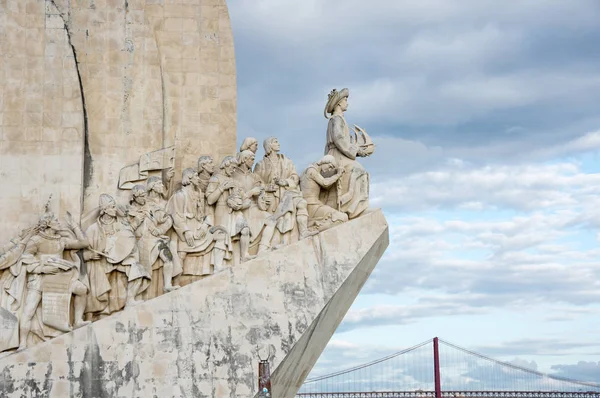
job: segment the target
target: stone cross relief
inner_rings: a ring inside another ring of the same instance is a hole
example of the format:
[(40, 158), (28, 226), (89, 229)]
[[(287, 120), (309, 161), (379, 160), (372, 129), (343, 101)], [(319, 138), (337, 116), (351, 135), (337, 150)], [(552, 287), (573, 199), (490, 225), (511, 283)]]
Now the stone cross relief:
[(175, 147), (169, 147), (143, 155), (138, 161), (121, 169), (117, 189), (129, 197), (126, 203), (121, 203), (108, 193), (100, 195), (96, 209), (82, 216), (81, 223), (76, 223), (70, 213), (60, 221), (47, 205), (37, 224), (22, 231), (0, 250), (0, 352), (22, 349), (86, 325), (128, 307), (171, 291), (320, 232), (361, 215), (369, 206), (369, 175), (356, 158), (372, 155), (375, 147), (367, 132), (358, 126), (350, 128), (343, 113), (348, 109), (349, 89), (333, 90), (329, 95), (323, 112), (328, 121), (324, 157), (309, 166), (299, 175), (292, 160), (283, 154), (277, 137), (269, 137), (263, 141), (265, 156), (257, 161), (258, 140), (251, 137), (245, 138), (236, 156), (228, 156), (216, 163), (211, 156), (200, 156), (196, 168), (186, 168), (178, 178), (174, 173)]

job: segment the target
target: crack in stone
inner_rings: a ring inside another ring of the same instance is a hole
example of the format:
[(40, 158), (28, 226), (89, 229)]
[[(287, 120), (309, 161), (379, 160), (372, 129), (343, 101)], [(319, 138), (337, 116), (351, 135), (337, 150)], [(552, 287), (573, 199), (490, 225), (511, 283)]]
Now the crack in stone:
[(89, 144), (89, 133), (87, 109), (81, 74), (79, 68), (79, 62), (77, 58), (77, 52), (71, 40), (71, 34), (66, 20), (54, 0), (49, 0), (49, 1), (57, 11), (63, 22), (69, 45), (70, 46), (74, 57), (75, 69), (77, 74), (79, 86), (82, 105), (84, 122), (84, 157), (81, 200), (81, 210), (83, 214), (83, 207), (85, 192), (90, 185), (93, 171), (92, 159)]

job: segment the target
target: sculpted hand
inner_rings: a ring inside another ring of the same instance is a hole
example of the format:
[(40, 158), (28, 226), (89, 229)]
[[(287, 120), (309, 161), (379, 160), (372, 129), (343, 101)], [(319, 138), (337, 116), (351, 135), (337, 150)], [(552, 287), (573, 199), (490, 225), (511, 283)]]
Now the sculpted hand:
[(255, 187), (249, 191), (248, 194), (249, 197), (256, 196), (260, 195), (262, 193), (263, 189), (262, 187)]
[(220, 188), (222, 191), (227, 190), (233, 188), (235, 185), (233, 181), (232, 180), (228, 180), (220, 185)]
[(66, 213), (65, 220), (67, 224), (68, 227), (72, 230), (74, 230), (77, 226), (77, 225), (73, 219), (73, 218), (70, 212), (67, 211)]
[(186, 243), (189, 245), (187, 246), (193, 247), (195, 246), (195, 242), (194, 240), (193, 233), (190, 231), (186, 231), (184, 232), (184, 236)]
[(89, 260), (96, 261), (101, 259), (101, 255), (93, 251), (84, 251), (84, 260), (87, 261), (91, 261)]
[(171, 181), (175, 174), (175, 169), (173, 168), (169, 168), (166, 172), (165, 177), (167, 182)]
[(39, 230), (38, 226), (23, 230), (19, 235), (22, 244), (23, 243), (27, 243), (27, 242), (33, 235), (39, 231)]

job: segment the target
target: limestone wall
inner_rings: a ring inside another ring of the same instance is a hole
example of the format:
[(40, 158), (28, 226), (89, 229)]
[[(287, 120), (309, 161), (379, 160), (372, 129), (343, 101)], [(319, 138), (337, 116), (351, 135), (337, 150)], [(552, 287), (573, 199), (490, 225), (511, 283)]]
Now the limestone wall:
[(156, 1), (152, 0), (38, 0), (34, 1), (0, 0), (0, 205), (0, 242), (4, 242), (15, 235), (19, 225), (28, 226), (37, 218), (50, 193), (54, 194), (54, 211), (79, 213), (83, 202), (84, 212), (96, 206), (98, 195), (104, 192), (115, 193), (121, 168), (137, 161), (142, 154), (174, 145), (177, 153), (177, 172), (194, 165), (201, 154), (212, 154), (216, 159), (235, 152), (236, 134), (236, 96), (235, 63), (232, 32), (225, 0)]

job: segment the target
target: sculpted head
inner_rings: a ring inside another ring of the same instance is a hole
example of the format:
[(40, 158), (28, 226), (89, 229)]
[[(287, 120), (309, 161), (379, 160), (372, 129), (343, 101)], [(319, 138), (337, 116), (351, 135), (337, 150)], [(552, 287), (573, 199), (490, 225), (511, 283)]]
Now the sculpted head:
[(107, 194), (101, 194), (99, 200), (99, 204), (100, 214), (103, 215), (105, 214), (112, 217), (116, 217), (117, 213), (116, 201), (113, 197)]
[(131, 203), (135, 202), (136, 203), (140, 205), (144, 205), (146, 203), (147, 195), (147, 191), (145, 186), (143, 185), (137, 184), (139, 185), (135, 185), (132, 189), (132, 196)]
[(237, 157), (237, 161), (238, 165), (244, 165), (250, 169), (251, 169), (254, 163), (255, 159), (255, 153), (249, 150), (245, 150), (243, 151), (238, 153)]
[(276, 153), (280, 151), (280, 144), (277, 138), (275, 137), (269, 137), (264, 140), (263, 145), (265, 151), (265, 155), (268, 155), (274, 152)]
[(198, 173), (205, 171), (209, 174), (213, 174), (214, 170), (214, 162), (212, 157), (210, 156), (200, 156), (198, 160)]
[(194, 185), (192, 186), (198, 187), (200, 184), (199, 176), (195, 168), (187, 168), (183, 170), (182, 177), (182, 185), (185, 186)]
[(220, 167), (220, 169), (225, 175), (230, 176), (232, 175), (234, 170), (237, 165), (236, 157), (232, 156), (225, 156), (221, 162)]
[(153, 176), (148, 178), (147, 182), (146, 187), (147, 192), (155, 192), (159, 194), (163, 194), (165, 188), (163, 183), (162, 178), (161, 178), (157, 176)]
[(333, 176), (336, 172), (336, 168), (337, 166), (335, 158), (331, 155), (326, 155), (315, 164), (320, 167), (319, 168), (321, 175), (326, 178)]
[(348, 103), (349, 91), (346, 87), (340, 91), (333, 89), (328, 96), (328, 101), (325, 107), (324, 112), (325, 117), (329, 118), (328, 114), (333, 114), (336, 110), (339, 112), (345, 112), (348, 108)]
[(53, 212), (47, 211), (40, 217), (39, 224), (40, 229), (44, 230), (45, 229), (50, 229), (54, 231), (59, 231), (61, 228), (60, 222)]
[(244, 151), (245, 150), (249, 150), (253, 152), (254, 153), (256, 153), (258, 148), (258, 142), (256, 138), (252, 137), (246, 137), (243, 141), (240, 147), (240, 152)]

